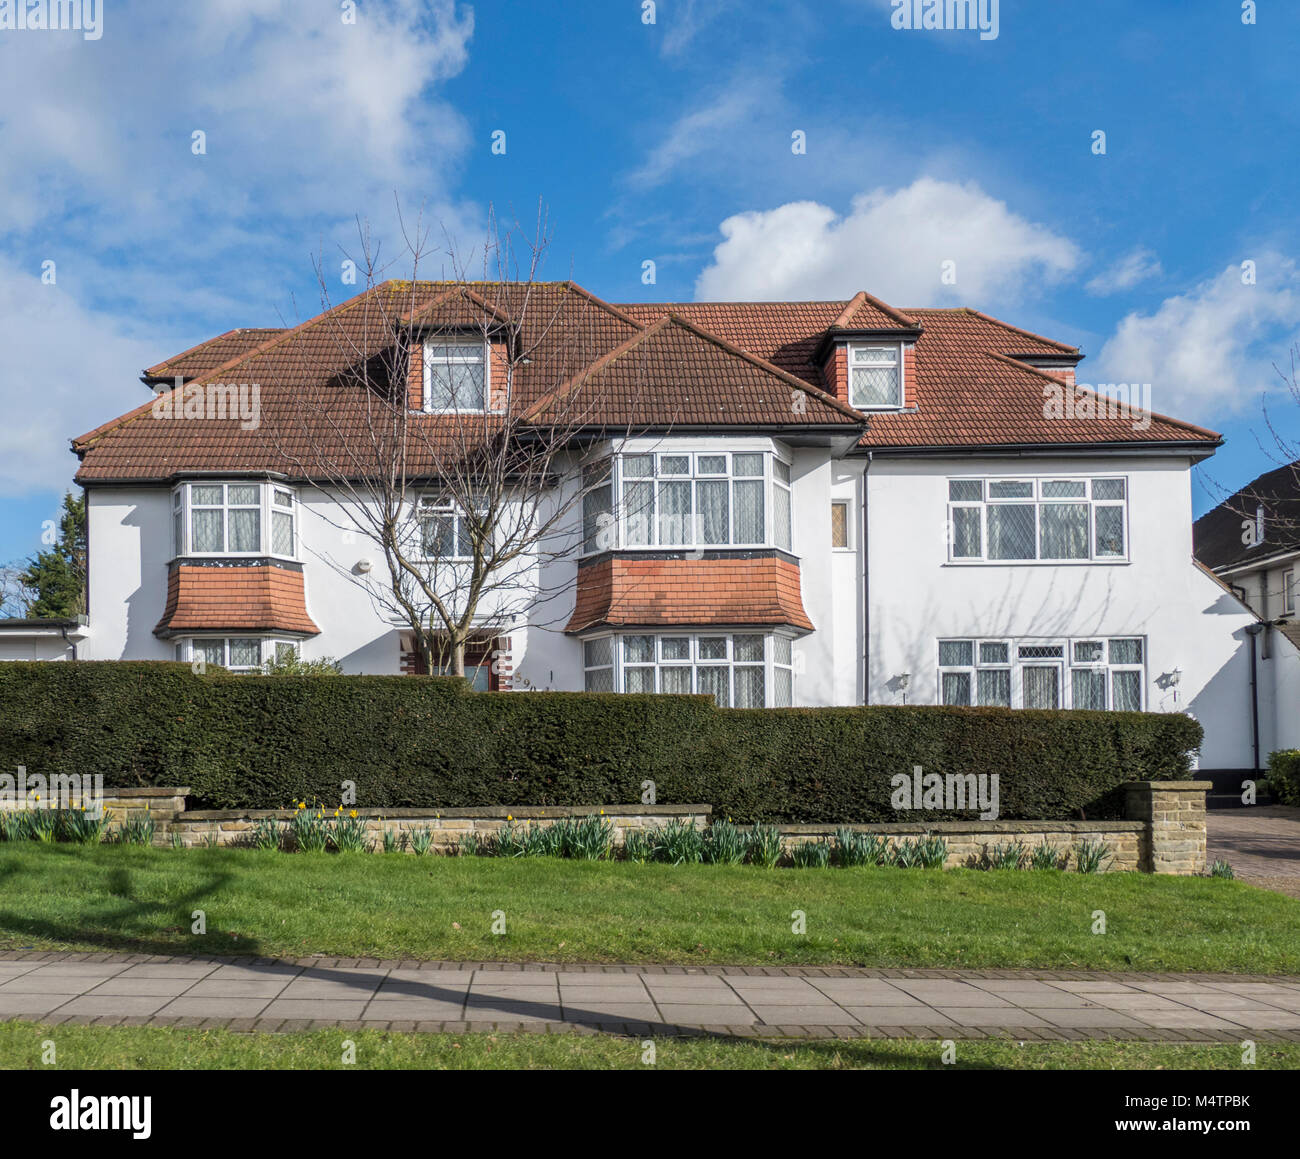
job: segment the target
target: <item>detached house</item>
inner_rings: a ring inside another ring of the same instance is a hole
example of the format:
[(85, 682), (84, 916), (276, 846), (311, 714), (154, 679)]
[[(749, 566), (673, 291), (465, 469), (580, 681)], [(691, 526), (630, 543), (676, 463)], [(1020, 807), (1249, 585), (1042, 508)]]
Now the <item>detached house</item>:
[[(424, 667), (409, 625), (390, 613), (379, 549), (342, 519), (348, 459), (366, 443), (375, 390), (400, 398), (414, 433), (401, 468), (412, 481), (408, 515), (430, 560), (467, 560), (466, 512), (445, 501), (435, 447), (451, 424), (475, 423), (525, 444), (562, 403), (584, 416), (564, 428), (573, 457), (539, 488), (538, 503), (583, 489), (571, 519), (514, 562), (511, 599), (487, 600), (467, 664), (478, 688), (704, 693), (733, 708), (897, 703), (1192, 712), (1207, 729), (1202, 766), (1248, 766), (1251, 740), (1244, 629), (1254, 618), (1192, 560), (1190, 468), (1220, 444), (1216, 433), (1160, 415), (1120, 415), (1074, 384), (1080, 351), (969, 309), (896, 309), (867, 294), (825, 302), (607, 304), (574, 284), (384, 283), (294, 329), (234, 330), (149, 369), (143, 380), (162, 397), (73, 441), (89, 501), (90, 611), (84, 659), (203, 659), (249, 672), (283, 649), (340, 659), (345, 672), (399, 674)], [(257, 415), (211, 412), (212, 390), (257, 387)], [(358, 387), (359, 365), (383, 367)]]

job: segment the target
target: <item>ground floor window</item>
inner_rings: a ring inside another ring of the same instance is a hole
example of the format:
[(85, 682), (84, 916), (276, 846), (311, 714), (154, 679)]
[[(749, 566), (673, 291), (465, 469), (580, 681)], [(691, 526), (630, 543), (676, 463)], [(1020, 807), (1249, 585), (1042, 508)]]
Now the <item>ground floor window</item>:
[(946, 639), (938, 641), (938, 700), (945, 705), (1053, 709), (1066, 708), (1096, 710), (1141, 711), (1144, 707), (1145, 641), (1139, 637), (1077, 639)]
[(586, 691), (712, 695), (719, 706), (742, 708), (781, 707), (793, 705), (793, 648), (790, 636), (752, 633), (726, 634), (640, 633), (594, 637), (583, 641)]
[(195, 637), (178, 641), (174, 647), (177, 661), (189, 663), (201, 660), (206, 664), (224, 667), (233, 672), (246, 674), (260, 672), (264, 663), (273, 660), (282, 661), (298, 653), (298, 645), (292, 641), (263, 637)]

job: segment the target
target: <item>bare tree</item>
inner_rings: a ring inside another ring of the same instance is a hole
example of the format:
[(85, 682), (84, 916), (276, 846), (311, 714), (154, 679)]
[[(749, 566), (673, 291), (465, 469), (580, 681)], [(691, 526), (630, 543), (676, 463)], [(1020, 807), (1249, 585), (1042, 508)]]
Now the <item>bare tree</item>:
[(24, 581), (25, 566), (11, 565), (0, 565), (0, 619), (13, 618), (25, 618), (29, 613), (31, 606), (35, 599), (35, 595)]
[(355, 561), (318, 552), (334, 569), (367, 591), (381, 613), (409, 628), (428, 670), (464, 675), (467, 649), (493, 639), (527, 610), (531, 627), (546, 626), (545, 606), (572, 583), (553, 564), (580, 551), (584, 539), (605, 537), (614, 514), (607, 466), (611, 440), (625, 438), (640, 409), (632, 397), (615, 399), (618, 420), (606, 426), (612, 403), (586, 386), (585, 373), (599, 357), (640, 333), (637, 324), (568, 282), (542, 282), (539, 275), (548, 240), (540, 213), (537, 231), (520, 242), (521, 231), (492, 232), (482, 254), (483, 277), (471, 281), (448, 252), (453, 277), (420, 282), (428, 251), (427, 235), (402, 227), (408, 280), (390, 280), (367, 230), (359, 225), (360, 253), (353, 261), (364, 291), (337, 308), (332, 306), (322, 262), (317, 267), (324, 315), (284, 343), (283, 381), (292, 384), (263, 405), (261, 436), (275, 445), (288, 476), (305, 480), (328, 501), (319, 505), (347, 543), (360, 539), (382, 555), (383, 579), (359, 573)]
[(1291, 406), (1281, 422), (1270, 409), (1267, 394), (1261, 399), (1264, 432), (1254, 434), (1261, 451), (1278, 468), (1288, 469), (1262, 489), (1231, 489), (1211, 478), (1202, 481), (1224, 507), (1241, 520), (1243, 544), (1250, 546), (1268, 542), (1278, 547), (1300, 542), (1300, 443), (1283, 428), (1292, 425), (1300, 411), (1300, 343), (1291, 347), (1289, 369), (1273, 365), (1285, 391), (1285, 399)]

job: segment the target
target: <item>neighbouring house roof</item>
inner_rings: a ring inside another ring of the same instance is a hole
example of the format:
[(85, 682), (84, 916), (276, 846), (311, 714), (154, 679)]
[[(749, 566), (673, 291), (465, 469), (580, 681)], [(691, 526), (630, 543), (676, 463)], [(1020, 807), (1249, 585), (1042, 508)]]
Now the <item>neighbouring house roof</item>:
[(776, 552), (746, 552), (737, 557), (690, 559), (681, 557), (638, 558), (634, 556), (596, 557), (579, 566), (575, 610), (565, 630), (572, 634), (604, 626), (636, 627), (701, 626), (790, 626), (806, 632), (814, 630), (801, 600), (800, 570), (797, 564)]
[[(1267, 471), (1195, 521), (1193, 528), (1194, 553), (1199, 561), (1215, 571), (1248, 565), (1300, 549), (1300, 461)], [(1248, 519), (1254, 522), (1259, 507), (1264, 507), (1264, 537), (1262, 542), (1249, 545), (1243, 542), (1243, 522)]]
[(321, 632), (306, 610), (303, 570), (274, 564), (205, 566), (176, 563), (169, 569), (167, 602), (162, 618), (153, 632), (162, 637), (209, 631), (280, 632), (303, 636), (317, 635)]
[[(512, 388), (533, 422), (555, 424), (558, 409), (589, 418), (589, 425), (710, 428), (803, 427), (861, 428), (859, 447), (884, 453), (1021, 446), (1184, 446), (1208, 450), (1220, 441), (1215, 432), (1155, 414), (1144, 430), (1125, 417), (1044, 418), (1046, 392), (1066, 390), (1073, 400), (1094, 397), (1023, 359), (1068, 366), (1082, 357), (1077, 348), (1030, 333), (970, 309), (896, 309), (863, 292), (848, 300), (801, 302), (610, 304), (571, 282), (527, 283), (385, 282), (291, 329), (235, 330), (151, 368), (148, 375), (190, 377), (188, 390), (219, 384), (256, 384), (260, 392), (259, 425), (246, 431), (238, 416), (197, 421), (155, 415), (152, 401), (74, 440), (79, 482), (165, 481), (183, 472), (279, 472), (293, 478), (325, 474), (311, 464), (347, 462), (349, 441), (365, 432), (370, 399), (356, 372), (365, 366), (374, 389), (394, 389), (406, 370), (401, 328), (408, 324), (434, 331), (489, 323), (530, 357), (515, 366)], [(823, 376), (825, 344), (836, 336), (892, 332), (914, 342), (903, 412), (866, 415), (853, 411)], [(412, 417), (413, 474), (437, 461), (434, 450), (494, 431), (494, 419), (418, 415)], [(431, 449), (421, 463), (419, 443)]]

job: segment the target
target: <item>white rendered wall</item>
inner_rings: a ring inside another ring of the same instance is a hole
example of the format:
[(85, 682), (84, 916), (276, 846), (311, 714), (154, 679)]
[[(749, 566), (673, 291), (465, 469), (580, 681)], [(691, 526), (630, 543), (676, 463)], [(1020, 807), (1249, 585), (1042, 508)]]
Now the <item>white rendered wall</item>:
[[(870, 532), (870, 704), (900, 703), (897, 676), (910, 673), (909, 703), (938, 703), (937, 639), (969, 637), (1147, 637), (1145, 704), (1150, 711), (1191, 711), (1206, 729), (1202, 767), (1243, 767), (1252, 763), (1246, 625), (1254, 620), (1248, 611), (1192, 563), (1189, 463), (1184, 459), (1131, 457), (1117, 458), (875, 459), (867, 474)], [(1129, 562), (1121, 564), (950, 564), (947, 557), (947, 479), (952, 476), (1019, 477), (1124, 475), (1129, 481)], [(1176, 689), (1160, 682), (1177, 668), (1182, 676)]]

